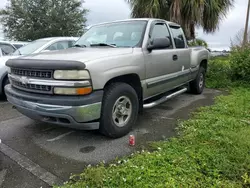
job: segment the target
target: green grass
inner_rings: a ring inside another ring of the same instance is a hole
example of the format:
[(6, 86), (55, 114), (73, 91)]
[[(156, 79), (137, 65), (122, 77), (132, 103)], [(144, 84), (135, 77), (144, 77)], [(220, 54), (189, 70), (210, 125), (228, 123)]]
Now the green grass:
[(225, 60), (226, 61), (230, 59), (230, 55), (226, 56), (219, 56), (211, 57), (211, 60), (223, 60), (221, 61)]
[(156, 142), (152, 144), (153, 152), (144, 151), (125, 158), (107, 166), (102, 165), (87, 168), (83, 173), (77, 176), (73, 176), (69, 182), (62, 187), (66, 188), (71, 187), (115, 187), (113, 188), (122, 187), (144, 188), (159, 187), (205, 187), (249, 187), (250, 185), (250, 92), (250, 88), (239, 88), (231, 90), (230, 95), (217, 97), (213, 106), (207, 107), (203, 107), (193, 114), (191, 119), (183, 122), (180, 122), (178, 128), (179, 135), (167, 141)]

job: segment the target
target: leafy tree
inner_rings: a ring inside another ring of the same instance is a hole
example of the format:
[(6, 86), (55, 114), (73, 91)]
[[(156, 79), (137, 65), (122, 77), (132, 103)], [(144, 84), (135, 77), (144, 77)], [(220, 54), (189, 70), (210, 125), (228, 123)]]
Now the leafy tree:
[(4, 9), (0, 10), (1, 21), (4, 27), (8, 38), (19, 40), (34, 40), (40, 38), (58, 36), (80, 36), (83, 32), (86, 25), (86, 15), (89, 10), (82, 8), (82, 0), (9, 0), (9, 4)]
[(183, 28), (187, 37), (190, 39), (195, 39), (195, 27), (202, 27), (205, 33), (209, 33), (213, 32), (218, 28), (220, 20), (224, 18), (227, 15), (229, 8), (233, 6), (234, 0), (124, 0), (131, 5), (132, 11), (131, 16), (137, 18), (142, 17), (159, 18), (179, 23)]
[(197, 37), (197, 39), (190, 41), (189, 41), (188, 45), (191, 46), (203, 46), (207, 48), (208, 48), (208, 45), (206, 41), (202, 39), (198, 39)]

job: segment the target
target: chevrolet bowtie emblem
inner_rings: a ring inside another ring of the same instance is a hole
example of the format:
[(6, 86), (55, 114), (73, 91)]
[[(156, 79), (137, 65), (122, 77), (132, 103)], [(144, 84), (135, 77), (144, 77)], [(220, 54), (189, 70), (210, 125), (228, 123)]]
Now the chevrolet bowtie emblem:
[(20, 79), (20, 81), (21, 83), (26, 85), (29, 81), (30, 80), (26, 77), (22, 76)]

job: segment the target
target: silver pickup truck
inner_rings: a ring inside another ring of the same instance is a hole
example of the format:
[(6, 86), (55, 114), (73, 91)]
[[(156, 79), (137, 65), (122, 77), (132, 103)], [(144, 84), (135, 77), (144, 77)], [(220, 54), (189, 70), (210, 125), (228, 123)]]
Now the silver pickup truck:
[(68, 127), (88, 130), (99, 129), (104, 135), (115, 138), (123, 136), (130, 132), (131, 128), (136, 122), (138, 114), (145, 108), (151, 108), (167, 100), (188, 90), (196, 95), (202, 93), (205, 85), (205, 77), (209, 55), (208, 50), (202, 47), (188, 48), (186, 39), (182, 29), (178, 24), (159, 19), (130, 19), (94, 25), (77, 41), (75, 47), (65, 50), (42, 53), (8, 60), (6, 64), (9, 68), (9, 78), (11, 84), (6, 86), (5, 90), (8, 101), (14, 105), (18, 111), (33, 119)]

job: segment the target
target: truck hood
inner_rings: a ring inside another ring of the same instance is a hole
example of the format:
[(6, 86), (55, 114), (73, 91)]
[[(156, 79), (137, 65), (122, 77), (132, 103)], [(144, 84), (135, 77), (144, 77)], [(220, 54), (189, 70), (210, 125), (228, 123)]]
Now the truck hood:
[(31, 59), (42, 60), (61, 60), (68, 61), (66, 60), (75, 61), (86, 62), (94, 60), (113, 56), (117, 56), (121, 55), (130, 54), (133, 52), (133, 48), (114, 48), (104, 47), (96, 48), (92, 47), (94, 48), (71, 48), (57, 51), (40, 53), (36, 54), (33, 54), (19, 58), (20, 59), (28, 59), (33, 60)]

